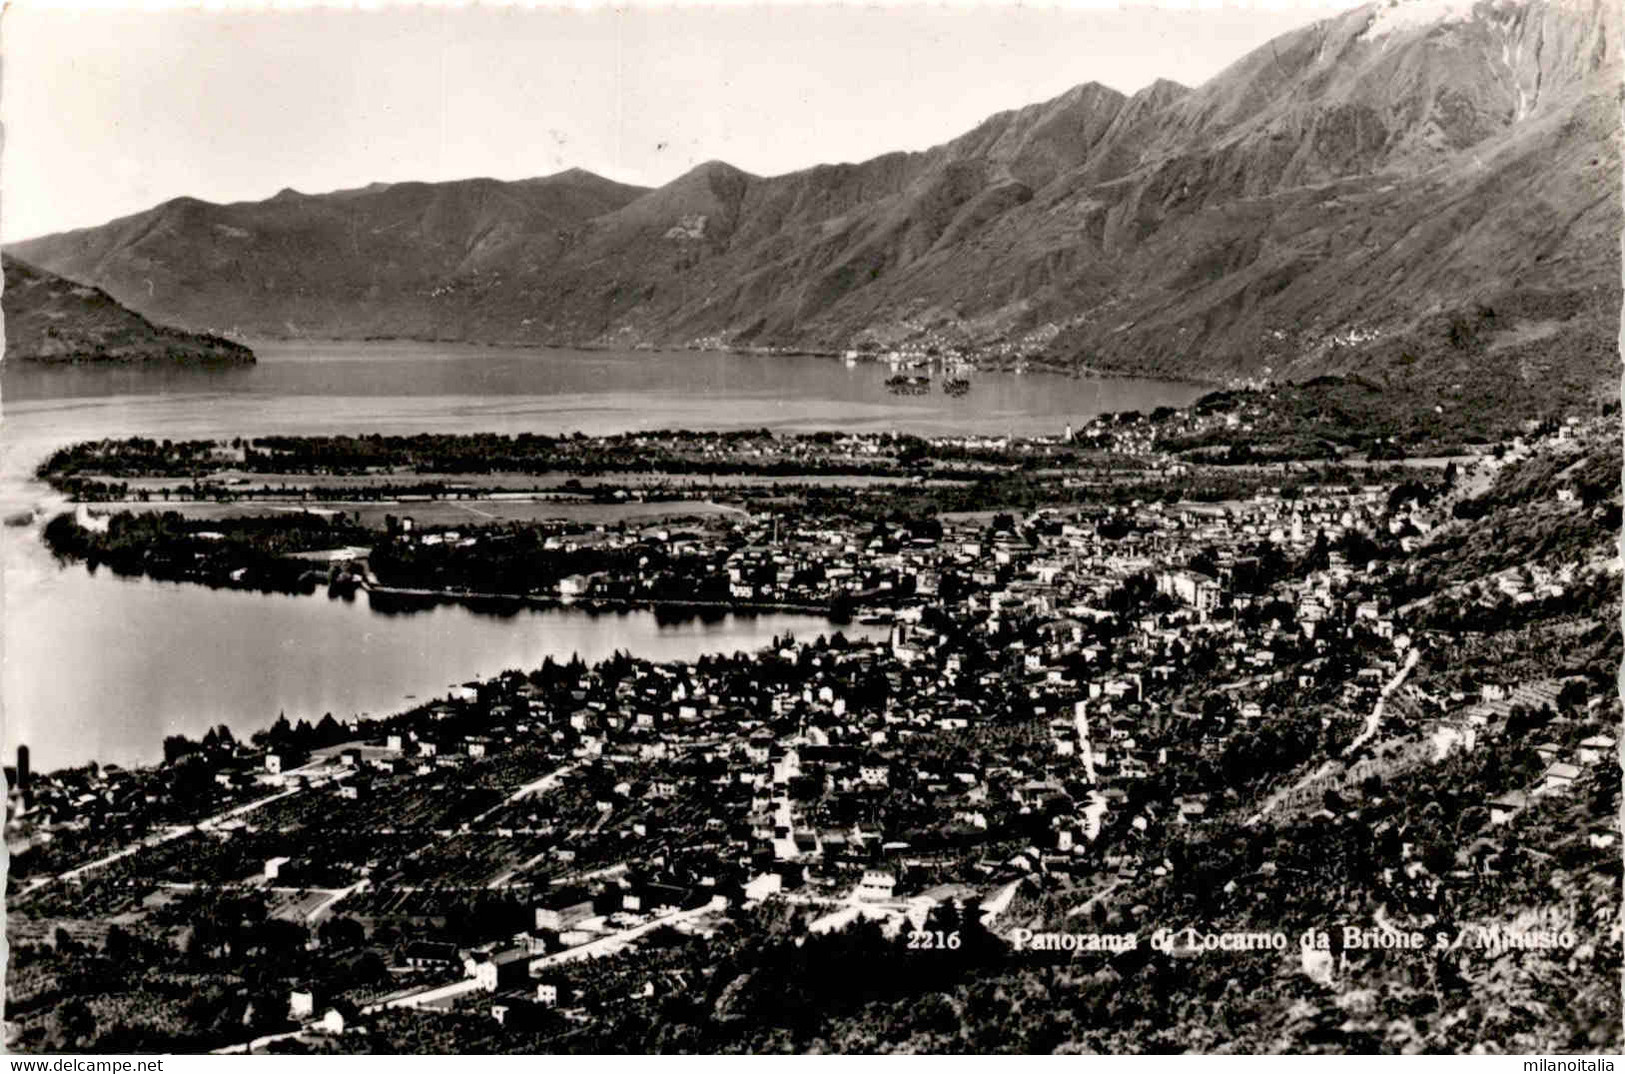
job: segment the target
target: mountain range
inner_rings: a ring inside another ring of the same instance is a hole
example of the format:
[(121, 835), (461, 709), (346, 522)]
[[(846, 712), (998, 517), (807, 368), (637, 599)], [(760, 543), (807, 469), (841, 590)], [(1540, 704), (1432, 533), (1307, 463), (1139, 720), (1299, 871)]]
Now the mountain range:
[(1091, 82), (1043, 103), (996, 115), (946, 145), (764, 178), (712, 161), (655, 190), (623, 185), (579, 170), (520, 182), (393, 183), (314, 196), (287, 190), (263, 202), (217, 205), (183, 197), (105, 225), (16, 243), (14, 252), (50, 270), (93, 283), (144, 314), (191, 328), (244, 336), (401, 337), (535, 344), (775, 347), (817, 350), (962, 349), (991, 364), (1019, 359), (1067, 369), (1213, 379), (1354, 375), (1452, 407), (1509, 398), (1544, 407), (1614, 395), (1621, 288), (1620, 16), (1608, 0), (1392, 0), (1342, 13), (1270, 41), (1196, 89), (1161, 80), (1130, 96)]
[(0, 256), (5, 287), (0, 302), (4, 317), (6, 359), (45, 363), (86, 363), (247, 364), (256, 361), (251, 349), (239, 342), (206, 334), (191, 333), (155, 323), (121, 305), (104, 291), (41, 270), (9, 256)]

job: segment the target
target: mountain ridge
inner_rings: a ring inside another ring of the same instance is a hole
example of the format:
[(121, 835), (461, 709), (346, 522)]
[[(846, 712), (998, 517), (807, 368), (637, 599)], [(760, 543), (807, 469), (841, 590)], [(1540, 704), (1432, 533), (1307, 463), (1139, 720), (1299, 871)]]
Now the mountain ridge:
[(1442, 407), (1471, 383), (1583, 401), (1611, 386), (1619, 296), (1618, 10), (1602, 0), (1424, 1), (1360, 7), (1277, 37), (1194, 89), (1159, 80), (1129, 96), (1089, 81), (1049, 100), (1001, 112), (937, 147), (764, 177), (712, 160), (651, 191), (575, 171), (518, 183), (389, 184), (223, 207), (165, 205), (108, 224), (16, 245), (41, 265), (95, 282), (134, 307), (185, 325), (257, 335), (394, 335), (513, 343), (957, 350), (986, 362), (1037, 361), (1055, 368), (1219, 379), (1352, 372), (1441, 395)]

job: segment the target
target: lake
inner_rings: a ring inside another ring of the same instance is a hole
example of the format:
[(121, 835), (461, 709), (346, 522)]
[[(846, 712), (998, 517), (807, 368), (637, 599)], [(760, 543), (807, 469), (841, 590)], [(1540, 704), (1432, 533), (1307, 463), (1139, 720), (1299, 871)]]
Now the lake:
[[(51, 450), (77, 440), (138, 435), (161, 439), (321, 433), (520, 432), (599, 434), (655, 428), (895, 431), (920, 433), (1052, 434), (1106, 411), (1186, 405), (1208, 390), (1196, 385), (1133, 379), (1074, 379), (1048, 374), (976, 374), (968, 395), (892, 396), (885, 366), (804, 357), (495, 348), (450, 343), (256, 343), (257, 366), (223, 369), (38, 368), (4, 363), (0, 512), (61, 506), (30, 474)], [(243, 736), (286, 712), (290, 719), (387, 713), (409, 705), (405, 695), (442, 696), (451, 684), (578, 653), (590, 661), (621, 648), (656, 661), (759, 648), (783, 631), (809, 638), (835, 629), (818, 619), (783, 614), (664, 624), (647, 612), (596, 615), (576, 610), (529, 610), (499, 618), (448, 604), (408, 615), (374, 613), (366, 602), (213, 590), (59, 567), (40, 545), (37, 524), (0, 530), (5, 572), (4, 752), (8, 762), (26, 741), (36, 771), (94, 760), (127, 764), (156, 760), (165, 734), (197, 734), (222, 721)]]
[(604, 433), (671, 427), (706, 429), (765, 427), (786, 431), (894, 429), (923, 435), (982, 434), (1052, 435), (1102, 412), (1188, 404), (1209, 389), (1192, 384), (1122, 378), (1082, 379), (1049, 374), (976, 374), (970, 392), (956, 399), (939, 390), (920, 396), (892, 395), (883, 383), (892, 370), (876, 362), (849, 366), (832, 359), (705, 352), (592, 351), (500, 348), (454, 344), (336, 342), (320, 344), (255, 343), (259, 364), (245, 367), (163, 370), (19, 366), (7, 368), (2, 381), (8, 419), (15, 403), (28, 416), (43, 408), (58, 418), (155, 434), (154, 423), (172, 437), (214, 435), (240, 417), (256, 432), (417, 431), (424, 429)]
[(661, 624), (650, 611), (595, 614), (576, 610), (524, 609), (510, 616), (480, 615), (452, 603), (406, 614), (376, 614), (363, 593), (352, 600), (265, 594), (117, 577), (76, 566), (34, 578), (19, 592), (8, 576), (6, 658), (3, 680), (7, 711), (8, 759), (19, 740), (30, 744), (31, 763), (40, 771), (90, 759), (127, 764), (159, 760), (163, 736), (182, 732), (195, 739), (209, 727), (226, 722), (240, 737), (272, 722), (284, 710), (291, 720), (386, 714), (446, 693), (449, 685), (540, 665), (548, 655), (565, 661), (575, 652), (590, 663), (624, 649), (653, 660), (691, 660), (707, 652), (754, 651), (785, 632), (806, 640), (841, 629), (851, 638), (873, 630), (855, 624), (838, 628), (816, 617), (777, 614)]

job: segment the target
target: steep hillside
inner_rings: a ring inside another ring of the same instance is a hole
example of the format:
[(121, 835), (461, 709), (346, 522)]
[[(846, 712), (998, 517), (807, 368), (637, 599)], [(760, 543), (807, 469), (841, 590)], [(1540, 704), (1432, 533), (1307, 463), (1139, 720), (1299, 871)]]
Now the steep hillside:
[(109, 224), (16, 245), (17, 254), (54, 271), (95, 282), (146, 314), (199, 329), (265, 335), (440, 335), (483, 339), (479, 324), (440, 323), (439, 316), (496, 284), (516, 255), (551, 257), (568, 244), (568, 234), (587, 220), (625, 205), (645, 191), (575, 170), (548, 177), (509, 183), (480, 179), (438, 184), (394, 183), (313, 196), (286, 189), (266, 202), (216, 205), (184, 197)]
[(8, 256), (3, 258), (4, 290), (0, 305), (4, 315), (5, 359), (49, 363), (100, 362), (123, 363), (187, 363), (230, 364), (255, 362), (253, 352), (243, 345), (219, 337), (189, 333), (155, 324), (118, 304), (103, 291), (36, 269)]
[(1163, 80), (1130, 97), (1091, 82), (1050, 101), (994, 116), (956, 140), (929, 150), (763, 178), (712, 162), (646, 194), (577, 173), (526, 185), (478, 182), (311, 197), (287, 194), (253, 207), (176, 202), (108, 226), (21, 244), (27, 257), (98, 282), (138, 308), (192, 325), (337, 335), (400, 334), (501, 341), (962, 348), (989, 362), (1021, 357), (1063, 367), (1213, 378), (1350, 373), (1450, 405), (1495, 397), (1520, 399), (1532, 411), (1611, 393), (1620, 297), (1619, 17), (1606, 0), (1413, 0), (1362, 7), (1275, 39), (1194, 91)]

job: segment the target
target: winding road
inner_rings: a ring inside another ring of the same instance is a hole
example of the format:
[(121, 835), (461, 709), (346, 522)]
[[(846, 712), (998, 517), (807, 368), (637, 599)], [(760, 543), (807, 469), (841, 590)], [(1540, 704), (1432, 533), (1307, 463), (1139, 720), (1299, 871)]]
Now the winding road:
[[(1401, 685), (1419, 660), (1419, 649), (1411, 648), (1404, 664), (1382, 688), (1361, 732), (1342, 752), (1342, 756), (1349, 756), (1371, 739), (1379, 729), (1388, 696)], [(1282, 802), (1296, 794), (1305, 786), (1328, 775), (1338, 763), (1337, 759), (1328, 759), (1310, 773), (1289, 787), (1270, 796), (1260, 810), (1245, 822), (1250, 826), (1259, 822)]]

